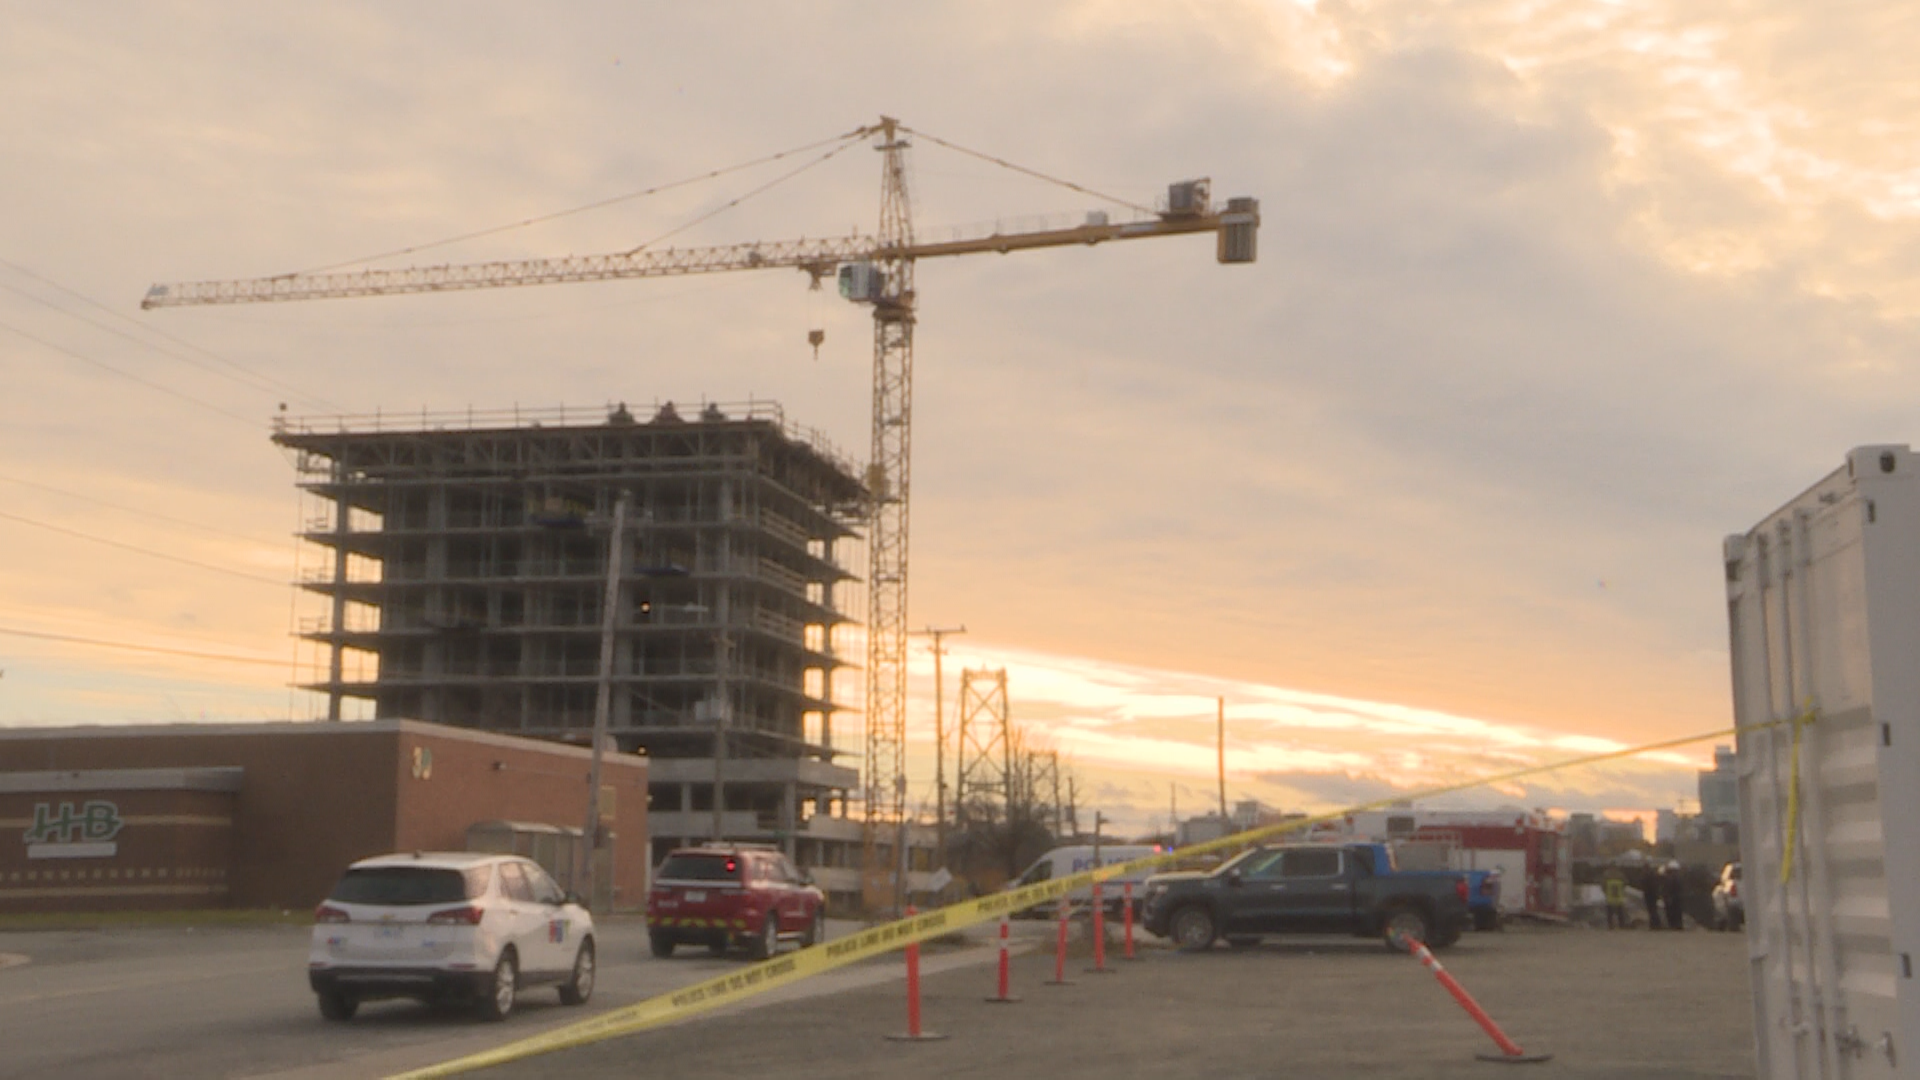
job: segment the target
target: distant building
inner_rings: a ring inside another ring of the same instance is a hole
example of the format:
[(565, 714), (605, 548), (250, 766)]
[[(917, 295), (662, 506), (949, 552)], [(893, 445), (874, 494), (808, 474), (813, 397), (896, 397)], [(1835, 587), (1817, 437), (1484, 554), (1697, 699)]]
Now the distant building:
[(1731, 747), (1715, 746), (1715, 769), (1699, 772), (1698, 777), (1698, 794), (1702, 817), (1711, 824), (1737, 824), (1740, 818), (1737, 780), (1734, 751)]
[[(0, 837), (0, 913), (180, 908), (310, 908), (323, 899), (346, 865), (359, 858), (408, 850), (510, 850), (535, 858), (567, 886), (584, 890), (577, 873), (591, 753), (582, 747), (400, 720), (378, 722), (138, 725), (0, 729), (0, 818), (22, 826)], [(602, 910), (643, 906), (648, 881), (647, 758), (623, 753), (604, 760), (595, 904)]]
[(1232, 821), (1216, 813), (1188, 818), (1178, 822), (1175, 831), (1178, 846), (1183, 847), (1221, 838), (1237, 831)]
[(1568, 819), (1567, 831), (1574, 859), (1613, 859), (1630, 850), (1637, 849), (1645, 845), (1645, 829), (1639, 819), (1613, 820), (1590, 813), (1572, 813)]

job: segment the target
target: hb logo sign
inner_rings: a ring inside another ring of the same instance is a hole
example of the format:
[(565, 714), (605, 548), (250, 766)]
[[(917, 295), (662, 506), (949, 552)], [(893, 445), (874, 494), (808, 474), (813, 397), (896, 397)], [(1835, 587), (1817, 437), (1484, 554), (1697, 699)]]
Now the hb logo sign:
[(45, 803), (35, 804), (33, 825), (23, 836), (28, 844), (48, 843), (102, 842), (113, 839), (124, 826), (115, 803), (102, 800), (91, 800), (82, 804), (77, 811), (73, 803), (60, 802), (56, 813), (54, 804)]

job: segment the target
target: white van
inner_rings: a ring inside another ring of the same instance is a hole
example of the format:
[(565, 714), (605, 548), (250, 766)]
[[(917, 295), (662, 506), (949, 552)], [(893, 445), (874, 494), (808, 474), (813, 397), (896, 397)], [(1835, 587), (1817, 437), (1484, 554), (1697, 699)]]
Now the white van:
[[(1053, 849), (1044, 854), (1008, 885), (1008, 889), (1018, 888), (1090, 870), (1095, 867), (1093, 845), (1070, 845)], [(1113, 913), (1119, 913), (1125, 896), (1124, 885), (1132, 883), (1136, 915), (1143, 900), (1145, 879), (1155, 871), (1143, 870), (1131, 874), (1116, 876), (1101, 883), (1103, 906)], [(1099, 848), (1099, 865), (1110, 865), (1164, 853), (1167, 849), (1158, 845), (1101, 844)], [(1069, 898), (1075, 906), (1084, 906), (1091, 901), (1091, 887), (1084, 887), (1071, 891)], [(1026, 910), (1020, 914), (1049, 918), (1053, 913), (1050, 905)]]

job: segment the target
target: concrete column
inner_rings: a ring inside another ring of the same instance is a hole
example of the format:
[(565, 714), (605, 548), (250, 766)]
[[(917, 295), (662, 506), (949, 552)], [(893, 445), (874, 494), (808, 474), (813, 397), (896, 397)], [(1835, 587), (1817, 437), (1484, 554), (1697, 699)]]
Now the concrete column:
[[(446, 595), (448, 492), (445, 487), (435, 486), (427, 491), (427, 523), (426, 556), (424, 570), (426, 589), (423, 594), (423, 615), (430, 626), (448, 626), (450, 619)], [(446, 722), (446, 700), (443, 687), (439, 682), (445, 671), (445, 634), (433, 634), (426, 639), (423, 650), (422, 675), (425, 682), (422, 694), (422, 721)]]
[[(347, 571), (347, 537), (350, 530), (350, 502), (343, 490), (335, 495), (333, 531), (335, 537), (330, 629), (336, 636), (345, 630)], [(344, 672), (343, 658), (344, 646), (337, 636), (330, 643), (328, 709), (328, 721), (340, 721), (343, 717), (343, 693), (341, 685)], [(338, 484), (347, 473), (344, 463), (336, 459), (333, 465), (333, 478)]]
[(793, 781), (788, 781), (783, 784), (781, 803), (779, 810), (779, 826), (784, 836), (783, 847), (790, 858), (796, 857), (797, 851), (795, 834), (797, 830), (798, 806), (798, 793), (797, 784)]

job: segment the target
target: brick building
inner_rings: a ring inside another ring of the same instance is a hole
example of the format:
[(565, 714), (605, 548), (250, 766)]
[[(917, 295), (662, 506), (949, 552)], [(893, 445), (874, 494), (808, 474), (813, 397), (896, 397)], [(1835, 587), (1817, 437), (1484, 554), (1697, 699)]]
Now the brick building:
[[(98, 910), (118, 908), (310, 907), (322, 899), (344, 866), (358, 858), (394, 851), (496, 849), (518, 837), (545, 842), (520, 846), (568, 883), (585, 813), (590, 752), (559, 743), (402, 720), (234, 725), (152, 725), (0, 730), (0, 912)], [(606, 834), (596, 879), (596, 908), (641, 906), (647, 883), (647, 758), (615, 752), (603, 760), (600, 814)]]

